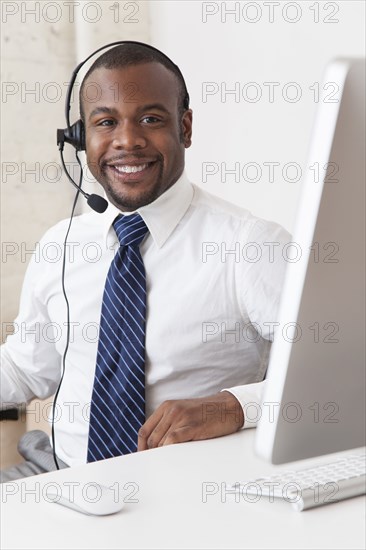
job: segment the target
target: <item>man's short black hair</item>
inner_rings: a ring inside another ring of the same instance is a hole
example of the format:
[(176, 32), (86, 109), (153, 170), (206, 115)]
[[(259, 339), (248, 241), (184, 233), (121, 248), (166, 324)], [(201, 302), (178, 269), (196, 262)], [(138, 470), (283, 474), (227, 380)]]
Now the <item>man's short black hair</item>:
[(84, 115), (82, 103), (82, 95), (85, 84), (89, 76), (98, 68), (115, 69), (146, 63), (156, 62), (159, 63), (175, 74), (179, 86), (178, 111), (179, 119), (183, 115), (184, 111), (189, 108), (189, 95), (182, 75), (178, 67), (166, 56), (158, 50), (152, 49), (142, 44), (133, 44), (126, 43), (117, 46), (107, 51), (97, 58), (87, 72), (82, 82), (80, 90), (79, 100), (80, 116), (84, 122)]

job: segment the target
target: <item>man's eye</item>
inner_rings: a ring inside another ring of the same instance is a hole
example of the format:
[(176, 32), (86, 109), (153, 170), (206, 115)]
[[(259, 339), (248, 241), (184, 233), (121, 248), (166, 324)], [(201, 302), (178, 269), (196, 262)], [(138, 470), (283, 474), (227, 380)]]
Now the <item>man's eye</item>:
[(160, 119), (156, 117), (152, 116), (146, 116), (142, 118), (141, 121), (146, 123), (151, 124), (155, 123), (160, 122)]
[(96, 126), (110, 126), (114, 125), (114, 120), (110, 119), (104, 119), (100, 121), (98, 121), (96, 122)]

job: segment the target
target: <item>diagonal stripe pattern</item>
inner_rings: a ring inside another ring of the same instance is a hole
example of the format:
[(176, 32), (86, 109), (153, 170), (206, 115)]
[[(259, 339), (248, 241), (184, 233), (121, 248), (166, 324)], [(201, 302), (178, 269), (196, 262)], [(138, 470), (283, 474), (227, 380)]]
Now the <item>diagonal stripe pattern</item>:
[(137, 434), (145, 419), (145, 330), (146, 308), (146, 284), (145, 271), (139, 247), (148, 230), (141, 216), (137, 213), (127, 216), (118, 216), (113, 224), (121, 246), (112, 262), (107, 275), (102, 306), (96, 369), (91, 404), (87, 461), (92, 462), (137, 451)]

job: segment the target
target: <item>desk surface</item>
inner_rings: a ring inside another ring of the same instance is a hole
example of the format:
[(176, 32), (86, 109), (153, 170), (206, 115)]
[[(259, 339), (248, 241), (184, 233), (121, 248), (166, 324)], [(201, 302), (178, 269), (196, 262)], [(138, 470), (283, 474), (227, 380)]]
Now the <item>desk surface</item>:
[[(252, 449), (255, 430), (245, 430), (232, 435), (212, 440), (175, 445), (75, 468), (33, 477), (2, 485), (1, 503), (1, 549), (8, 549), (134, 549), (196, 549), (200, 548), (215, 549), (261, 548), (276, 549), (347, 549), (365, 548), (365, 497), (359, 497), (299, 513), (288, 502), (276, 500), (272, 503), (264, 498), (252, 503), (242, 496), (237, 503), (233, 494), (224, 495), (225, 484), (272, 473), (284, 469), (289, 469), (289, 465), (273, 466), (254, 456)], [(95, 482), (114, 487), (125, 502), (124, 510), (113, 516), (98, 517), (86, 516), (43, 499), (46, 488), (55, 483), (60, 485), (71, 482), (86, 484)], [(295, 463), (298, 467), (329, 461), (329, 456)]]

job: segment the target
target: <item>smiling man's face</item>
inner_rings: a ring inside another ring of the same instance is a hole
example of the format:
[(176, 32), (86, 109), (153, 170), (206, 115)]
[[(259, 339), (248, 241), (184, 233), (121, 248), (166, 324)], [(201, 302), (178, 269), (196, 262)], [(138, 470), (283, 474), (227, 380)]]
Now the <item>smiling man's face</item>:
[(191, 145), (192, 122), (192, 110), (187, 110), (179, 117), (179, 86), (176, 75), (157, 62), (151, 62), (115, 69), (98, 68), (91, 74), (85, 84), (82, 100), (86, 139), (86, 150), (88, 166), (96, 180), (102, 185), (110, 201), (122, 211), (131, 211), (152, 202), (176, 182), (183, 172), (185, 149)]

